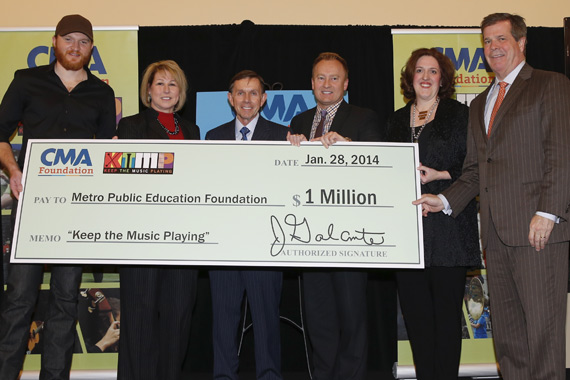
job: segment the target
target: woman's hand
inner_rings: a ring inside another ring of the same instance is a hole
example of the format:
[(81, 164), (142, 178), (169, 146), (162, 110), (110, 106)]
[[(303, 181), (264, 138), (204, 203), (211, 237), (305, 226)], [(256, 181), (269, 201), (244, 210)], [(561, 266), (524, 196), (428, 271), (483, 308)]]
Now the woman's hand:
[(417, 168), (420, 172), (420, 180), (422, 185), (429, 183), (436, 180), (440, 180), (451, 179), (451, 177), (448, 171), (439, 171), (423, 165), (420, 162), (420, 166)]

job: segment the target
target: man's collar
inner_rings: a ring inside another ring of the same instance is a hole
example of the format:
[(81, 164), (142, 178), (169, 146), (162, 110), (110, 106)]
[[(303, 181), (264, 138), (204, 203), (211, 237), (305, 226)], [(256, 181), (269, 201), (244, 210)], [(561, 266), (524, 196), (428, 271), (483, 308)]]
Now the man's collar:
[(254, 118), (250, 120), (250, 121), (247, 125), (243, 125), (237, 116), (236, 115), (235, 124), (236, 131), (242, 130), (241, 129), (243, 126), (247, 127), (251, 130), (253, 130), (257, 124), (258, 120), (259, 120), (260, 114), (258, 113)]
[(325, 108), (324, 108), (317, 104), (317, 111), (319, 112), (323, 110), (327, 111), (327, 113), (331, 113), (329, 111), (332, 109), (338, 108), (342, 102), (343, 102), (344, 98), (340, 98), (342, 99), (336, 103)]
[[(512, 84), (526, 63), (526, 61), (524, 60), (516, 66), (502, 81), (508, 83), (508, 84)], [(498, 78), (497, 77), (495, 80), (495, 84), (496, 86), (499, 82)]]

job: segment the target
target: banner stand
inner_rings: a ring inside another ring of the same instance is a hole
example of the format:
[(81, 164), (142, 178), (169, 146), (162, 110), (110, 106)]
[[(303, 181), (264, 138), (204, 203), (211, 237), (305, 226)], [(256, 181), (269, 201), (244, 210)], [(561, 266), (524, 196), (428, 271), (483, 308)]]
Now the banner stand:
[[(70, 380), (117, 380), (117, 370), (76, 370), (70, 372)], [(23, 371), (20, 380), (38, 380), (40, 371)]]
[[(497, 363), (488, 363), (484, 364), (480, 363), (478, 364), (460, 364), (458, 377), (471, 377), (474, 379), (499, 379)], [(398, 366), (398, 362), (395, 362), (393, 368), (393, 374), (396, 379), (415, 379), (415, 367), (411, 365), (402, 365)]]

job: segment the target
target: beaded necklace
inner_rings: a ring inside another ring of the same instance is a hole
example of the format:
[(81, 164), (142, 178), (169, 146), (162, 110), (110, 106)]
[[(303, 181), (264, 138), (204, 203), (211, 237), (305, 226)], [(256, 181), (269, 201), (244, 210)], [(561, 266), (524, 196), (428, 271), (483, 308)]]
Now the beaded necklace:
[(428, 123), (433, 112), (437, 106), (439, 102), (440, 98), (438, 96), (433, 104), (428, 113), (424, 123), (420, 128), (419, 126), (419, 129), (416, 133), (416, 128), (415, 123), (417, 107), (416, 106), (416, 102), (414, 102), (413, 106), (413, 110), (411, 130), (411, 141), (415, 143), (417, 143), (422, 132), (424, 128), (427, 124)]
[(159, 124), (167, 134), (172, 135), (177, 135), (179, 132), (179, 125), (177, 120), (176, 117), (173, 117), (175, 127), (174, 131), (169, 130), (169, 129), (162, 124), (158, 117), (157, 116), (157, 120)]

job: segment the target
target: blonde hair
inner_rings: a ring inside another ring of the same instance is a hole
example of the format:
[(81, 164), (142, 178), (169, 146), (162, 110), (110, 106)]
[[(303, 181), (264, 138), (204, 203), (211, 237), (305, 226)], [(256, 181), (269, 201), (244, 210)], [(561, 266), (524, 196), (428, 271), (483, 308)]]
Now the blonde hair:
[(179, 87), (179, 100), (174, 109), (175, 112), (180, 110), (184, 106), (187, 96), (188, 85), (186, 77), (183, 71), (175, 61), (171, 60), (163, 60), (151, 64), (145, 69), (141, 83), (140, 90), (140, 97), (143, 104), (147, 107), (151, 108), (151, 101), (148, 89), (152, 84), (156, 73), (161, 71), (168, 72), (173, 78)]

